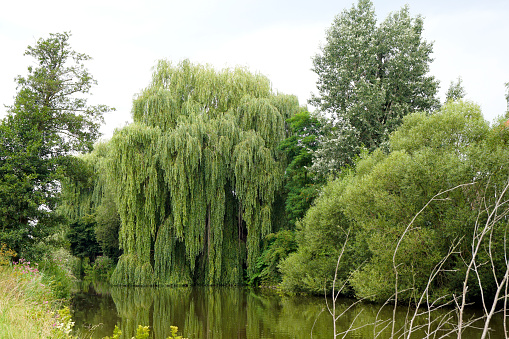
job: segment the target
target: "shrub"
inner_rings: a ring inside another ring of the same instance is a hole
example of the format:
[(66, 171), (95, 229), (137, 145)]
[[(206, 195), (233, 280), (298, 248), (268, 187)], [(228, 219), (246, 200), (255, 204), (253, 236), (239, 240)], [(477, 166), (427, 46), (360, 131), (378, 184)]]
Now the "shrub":
[(1, 247), (0, 248), (0, 266), (2, 266), (9, 265), (11, 261), (11, 258), (16, 256), (17, 255), (15, 251), (7, 247), (7, 245), (3, 243)]
[(57, 299), (66, 299), (70, 297), (72, 282), (76, 279), (72, 272), (76, 264), (76, 259), (69, 252), (64, 249), (59, 249), (52, 252), (47, 256), (44, 259), (41, 263), (41, 269), (44, 273), (44, 280), (51, 288), (54, 294)]
[(97, 257), (92, 267), (92, 274), (95, 279), (103, 281), (108, 281), (115, 267), (113, 259), (110, 258), (106, 256), (100, 256), (98, 257)]

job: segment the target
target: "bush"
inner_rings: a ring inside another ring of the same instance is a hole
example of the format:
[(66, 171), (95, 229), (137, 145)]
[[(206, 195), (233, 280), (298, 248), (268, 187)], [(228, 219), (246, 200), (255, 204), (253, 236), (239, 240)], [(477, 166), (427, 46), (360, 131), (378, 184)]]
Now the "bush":
[(54, 294), (57, 299), (68, 299), (70, 296), (72, 284), (76, 279), (72, 272), (76, 264), (77, 259), (72, 256), (66, 249), (59, 249), (48, 254), (41, 263), (40, 267), (44, 274), (44, 280), (51, 288)]
[(281, 274), (278, 266), (283, 260), (287, 258), (289, 254), (293, 252), (297, 249), (297, 245), (294, 232), (289, 230), (281, 230), (281, 231), (267, 235), (264, 240), (264, 249), (257, 261), (256, 267), (257, 269), (255, 273), (250, 277), (250, 284), (253, 285), (259, 284), (268, 286), (275, 285), (281, 282)]
[(114, 260), (106, 256), (100, 256), (98, 257), (97, 257), (92, 267), (92, 271), (91, 273), (93, 278), (98, 280), (105, 281), (109, 281), (109, 279), (115, 267)]
[(11, 258), (16, 256), (17, 255), (16, 252), (11, 249), (7, 247), (7, 245), (3, 243), (0, 248), (0, 266), (2, 266), (9, 265), (11, 261)]

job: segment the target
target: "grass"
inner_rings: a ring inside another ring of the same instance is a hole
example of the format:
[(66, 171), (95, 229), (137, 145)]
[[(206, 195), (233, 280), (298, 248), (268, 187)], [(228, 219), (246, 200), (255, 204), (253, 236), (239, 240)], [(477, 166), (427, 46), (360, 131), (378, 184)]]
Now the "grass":
[[(17, 262), (11, 264), (2, 256), (4, 248), (0, 248), (0, 339), (44, 339), (48, 338), (57, 339), (80, 339), (71, 335), (73, 324), (68, 306), (63, 308), (62, 299), (58, 299), (62, 294), (62, 280), (59, 273), (55, 275), (49, 276), (39, 271), (38, 265), (21, 259)], [(149, 338), (149, 326), (139, 326), (135, 339)], [(172, 327), (172, 332), (169, 338), (182, 339), (177, 334), (178, 327)], [(117, 326), (111, 338), (119, 338), (121, 333)]]
[(0, 265), (0, 339), (14, 338), (18, 339), (49, 338), (66, 338), (66, 333), (60, 329), (63, 325), (61, 320), (61, 316), (56, 310), (62, 305), (53, 295), (50, 286), (43, 283), (45, 279), (34, 264), (23, 262), (10, 266)]

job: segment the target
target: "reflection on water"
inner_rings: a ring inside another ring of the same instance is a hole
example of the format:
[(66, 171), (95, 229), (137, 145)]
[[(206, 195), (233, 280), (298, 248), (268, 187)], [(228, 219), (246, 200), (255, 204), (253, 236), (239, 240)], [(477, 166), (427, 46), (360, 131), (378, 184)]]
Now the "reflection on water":
[[(123, 339), (129, 339), (134, 336), (138, 325), (149, 325), (151, 329), (151, 339), (168, 338), (171, 325), (178, 326), (181, 333), (190, 339), (207, 338), (247, 338), (251, 339), (266, 338), (333, 338), (333, 328), (332, 319), (325, 306), (324, 298), (282, 297), (271, 290), (254, 290), (232, 287), (110, 287), (93, 284), (85, 287), (73, 296), (73, 304), (75, 328), (81, 335), (92, 338), (100, 338), (112, 334), (115, 323), (121, 328)], [(381, 310), (379, 305), (359, 304), (352, 308), (338, 322), (339, 331), (346, 331), (352, 323), (356, 327), (374, 323), (376, 319), (392, 319), (392, 308), (388, 307)], [(365, 326), (350, 334), (345, 338), (374, 338), (374, 326)], [(397, 328), (404, 327), (407, 309), (400, 309), (397, 316), (398, 320)], [(352, 300), (345, 299), (337, 304), (340, 313), (352, 304)], [(464, 332), (464, 338), (476, 338), (480, 336), (480, 332)], [(500, 316), (494, 324), (500, 333), (502, 326)], [(390, 327), (379, 338), (389, 338)], [(422, 318), (416, 324), (426, 324), (426, 318)], [(416, 333), (413, 337), (417, 338), (424, 337), (423, 333)], [(501, 334), (490, 338), (504, 338)], [(377, 329), (381, 330), (384, 326), (383, 322)]]
[[(244, 288), (226, 287), (159, 287), (155, 288), (139, 287), (113, 287), (96, 291), (94, 286), (74, 295), (73, 302), (75, 328), (79, 333), (89, 335), (93, 338), (101, 338), (112, 333), (116, 323), (122, 331), (122, 338), (130, 338), (135, 335), (137, 325), (149, 325), (151, 329), (151, 338), (168, 338), (171, 325), (178, 326), (180, 332), (190, 339), (205, 338), (310, 338), (313, 326), (313, 337), (318, 338), (332, 337), (332, 325), (325, 313), (320, 314), (323, 307), (323, 300), (318, 298), (282, 298), (272, 291), (255, 292)], [(87, 331), (91, 326), (95, 326), (92, 332)]]

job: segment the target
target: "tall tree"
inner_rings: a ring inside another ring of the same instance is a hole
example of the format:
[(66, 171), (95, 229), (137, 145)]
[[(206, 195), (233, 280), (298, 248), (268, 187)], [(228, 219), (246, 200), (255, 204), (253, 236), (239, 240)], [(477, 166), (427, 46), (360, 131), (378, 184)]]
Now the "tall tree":
[(151, 85), (140, 93), (133, 103), (133, 124), (117, 132), (110, 142), (109, 175), (121, 221), (119, 240), (123, 252), (112, 278), (113, 284), (213, 284), (228, 285), (241, 283), (246, 269), (249, 274), (254, 272), (256, 260), (260, 253), (261, 239), (271, 232), (272, 210), (276, 191), (281, 188), (285, 165), (284, 153), (277, 146), (286, 137), (285, 120), (299, 110), (296, 97), (273, 94), (268, 79), (240, 68), (220, 71), (184, 61), (175, 66), (163, 60), (156, 67)]
[(80, 170), (80, 165), (71, 154), (91, 150), (94, 142), (99, 135), (99, 129), (103, 113), (110, 109), (104, 105), (88, 106), (86, 96), (96, 82), (83, 64), (91, 58), (85, 54), (76, 52), (71, 49), (68, 41), (70, 37), (70, 33), (56, 33), (45, 39), (39, 39), (35, 45), (27, 48), (25, 55), (35, 58), (35, 64), (28, 67), (27, 77), (17, 77), (18, 92), (13, 105), (9, 108), (7, 117), (0, 124), (0, 242), (4, 242), (24, 256), (29, 254), (33, 244), (51, 233), (57, 223), (58, 216), (54, 212), (60, 190), (60, 181), (65, 173), (72, 174)]
[(371, 151), (382, 144), (401, 122), (403, 117), (410, 112), (437, 109), (439, 102), (436, 97), (438, 82), (431, 76), (427, 75), (431, 60), (432, 44), (422, 39), (423, 22), (421, 16), (411, 17), (407, 6), (399, 11), (391, 14), (378, 26), (372, 2), (368, 0), (360, 0), (356, 5), (337, 16), (326, 34), (326, 42), (319, 54), (314, 57), (314, 71), (318, 76), (317, 86), (319, 94), (312, 97), (310, 103), (319, 109), (322, 114), (332, 118), (331, 136), (323, 139), (322, 143), (328, 151), (319, 153), (315, 168), (319, 173), (337, 172), (341, 166), (350, 164), (363, 146)]

